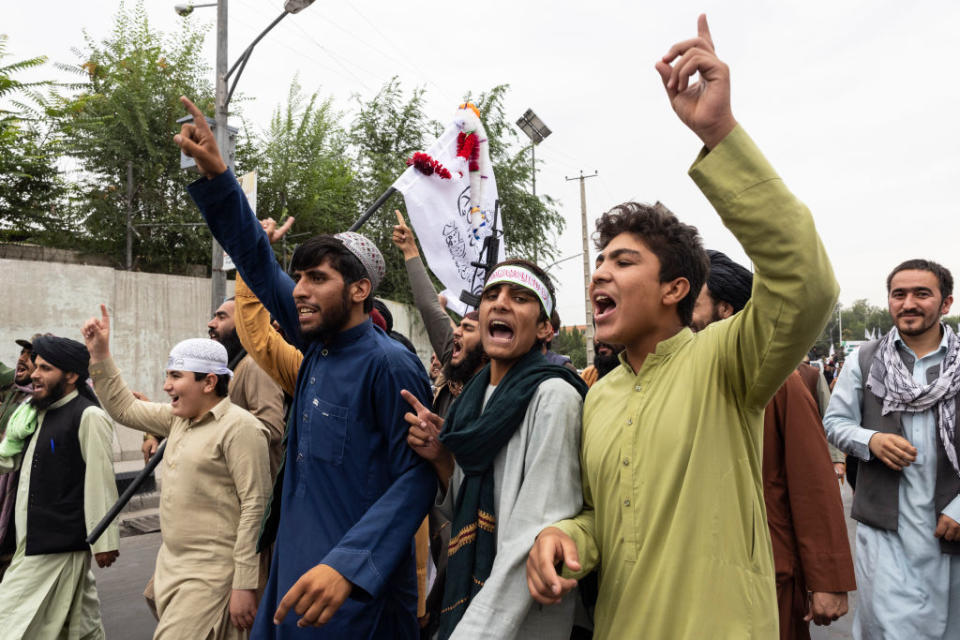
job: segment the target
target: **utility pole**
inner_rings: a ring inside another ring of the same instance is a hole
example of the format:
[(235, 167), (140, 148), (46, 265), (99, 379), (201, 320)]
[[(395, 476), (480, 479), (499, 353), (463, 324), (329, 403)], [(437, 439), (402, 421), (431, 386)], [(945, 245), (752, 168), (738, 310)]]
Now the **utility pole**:
[(587, 367), (594, 363), (594, 355), (593, 342), (594, 334), (592, 304), (589, 293), (589, 287), (591, 278), (589, 254), (589, 246), (587, 224), (587, 212), (585, 188), (585, 179), (598, 176), (597, 171), (590, 175), (584, 175), (581, 169), (579, 177), (566, 177), (566, 181), (579, 180), (580, 184), (581, 217), (582, 229), (583, 255), (584, 290), (586, 326), (585, 335), (587, 359)]
[(536, 144), (531, 144), (532, 168), (532, 195), (536, 197), (536, 167), (535, 152)]
[[(228, 148), (229, 142), (227, 101), (227, 71), (228, 61), (227, 57), (228, 13), (228, 0), (217, 0), (217, 44), (216, 67), (215, 104), (215, 136), (217, 145), (222, 155), (226, 154), (224, 161), (232, 170), (233, 168)], [(226, 297), (226, 275), (223, 269), (223, 249), (216, 239), (212, 239), (211, 251), (211, 317)]]
[(132, 161), (127, 161), (127, 181), (126, 216), (126, 256), (125, 265), (127, 271), (132, 270), (133, 217), (133, 197), (134, 193), (133, 176), (133, 165)]

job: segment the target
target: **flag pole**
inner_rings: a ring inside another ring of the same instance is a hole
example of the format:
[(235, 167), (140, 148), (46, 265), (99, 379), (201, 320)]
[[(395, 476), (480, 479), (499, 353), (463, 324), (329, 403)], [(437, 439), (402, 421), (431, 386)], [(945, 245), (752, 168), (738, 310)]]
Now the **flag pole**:
[(367, 220), (374, 215), (397, 190), (395, 187), (391, 186), (382, 194), (376, 200), (351, 226), (348, 231), (354, 232), (358, 231)]

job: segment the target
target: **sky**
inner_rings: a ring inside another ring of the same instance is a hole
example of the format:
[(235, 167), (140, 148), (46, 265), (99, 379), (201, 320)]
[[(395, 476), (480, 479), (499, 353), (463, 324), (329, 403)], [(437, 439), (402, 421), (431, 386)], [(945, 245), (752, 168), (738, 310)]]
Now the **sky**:
[[(696, 15), (706, 12), (719, 57), (731, 67), (733, 112), (795, 194), (810, 208), (834, 266), (844, 305), (861, 298), (885, 306), (885, 275), (900, 261), (920, 256), (938, 261), (960, 275), (955, 249), (958, 229), (952, 191), (960, 176), (959, 118), (960, 84), (949, 80), (960, 17), (960, 2), (730, 0), (693, 2), (543, 1), (464, 3), (371, 0), (362, 3), (319, 0), (302, 12), (285, 18), (257, 47), (239, 84), (247, 124), (262, 131), (296, 76), (306, 91), (332, 96), (340, 109), (351, 110), (354, 94), (367, 99), (395, 74), (407, 89), (424, 87), (429, 117), (449, 123), (462, 95), (505, 83), (511, 86), (505, 106), (513, 120), (532, 107), (554, 133), (537, 148), (537, 192), (555, 197), (567, 226), (555, 242), (558, 260), (582, 252), (579, 183), (565, 178), (598, 172), (585, 183), (589, 231), (603, 212), (625, 200), (662, 201), (684, 221), (698, 226), (706, 247), (723, 251), (745, 265), (750, 262), (686, 172), (700, 150), (699, 140), (674, 116), (653, 65), (674, 42), (696, 36)], [(119, 0), (56, 1), (6, 3), (0, 32), (9, 35), (10, 61), (43, 54), (53, 62), (76, 62), (71, 48), (83, 45), (83, 29), (97, 40), (109, 34)], [(282, 0), (229, 0), (229, 54), (231, 62), (282, 9)], [(550, 269), (558, 285), (558, 310), (565, 325), (584, 323), (583, 259), (574, 257)], [(172, 32), (181, 19), (167, 0), (145, 0), (153, 27)], [(190, 19), (211, 25), (204, 54), (213, 68), (215, 8), (197, 8)], [(49, 64), (41, 74), (57, 75)]]

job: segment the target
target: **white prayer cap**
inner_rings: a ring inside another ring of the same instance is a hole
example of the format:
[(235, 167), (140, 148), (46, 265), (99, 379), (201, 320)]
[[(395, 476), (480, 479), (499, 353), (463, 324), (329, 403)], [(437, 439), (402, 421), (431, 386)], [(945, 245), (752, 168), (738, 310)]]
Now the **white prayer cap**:
[(225, 347), (215, 340), (202, 338), (195, 338), (181, 341), (170, 351), (166, 369), (207, 374), (212, 373), (219, 375), (226, 375), (232, 379), (233, 373), (228, 367), (228, 355)]

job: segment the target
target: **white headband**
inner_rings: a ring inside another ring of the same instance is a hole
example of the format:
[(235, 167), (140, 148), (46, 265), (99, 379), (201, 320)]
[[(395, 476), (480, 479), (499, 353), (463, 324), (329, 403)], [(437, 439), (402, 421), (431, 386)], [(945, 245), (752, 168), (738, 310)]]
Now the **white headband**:
[(181, 341), (170, 352), (166, 368), (168, 370), (188, 371), (196, 373), (226, 375), (232, 379), (234, 373), (227, 367), (227, 352), (223, 345), (213, 340), (197, 338)]
[(525, 267), (514, 265), (502, 265), (493, 271), (487, 281), (484, 290), (495, 284), (508, 283), (518, 285), (528, 289), (536, 294), (548, 316), (552, 314), (553, 308), (553, 300), (546, 285), (535, 274)]

